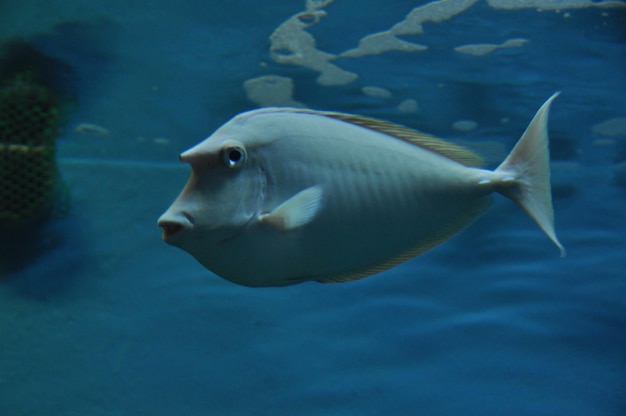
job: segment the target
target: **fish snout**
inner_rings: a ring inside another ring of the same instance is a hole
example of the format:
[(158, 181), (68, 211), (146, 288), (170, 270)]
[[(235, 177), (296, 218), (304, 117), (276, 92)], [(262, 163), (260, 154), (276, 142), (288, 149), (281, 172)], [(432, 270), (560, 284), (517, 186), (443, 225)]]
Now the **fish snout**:
[(162, 239), (167, 242), (169, 242), (174, 238), (180, 234), (183, 230), (192, 228), (194, 223), (193, 218), (189, 213), (183, 212), (172, 214), (168, 211), (161, 216), (157, 221), (157, 225), (162, 228)]

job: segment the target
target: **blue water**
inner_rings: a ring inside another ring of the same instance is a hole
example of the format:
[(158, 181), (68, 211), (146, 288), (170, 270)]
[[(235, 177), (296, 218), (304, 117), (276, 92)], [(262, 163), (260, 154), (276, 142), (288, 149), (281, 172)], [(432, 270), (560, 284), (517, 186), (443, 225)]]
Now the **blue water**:
[[(305, 8), (304, 1), (152, 2), (8, 1), (0, 3), (0, 41), (19, 36), (71, 66), (77, 75), (78, 104), (59, 144), (59, 167), (72, 195), (72, 214), (33, 232), (2, 233), (0, 275), (0, 415), (488, 415), (625, 415), (626, 403), (626, 128), (600, 132), (592, 127), (609, 119), (626, 117), (626, 8), (566, 8), (562, 10), (494, 9), (483, 1), (441, 22), (424, 22), (424, 34), (403, 35), (402, 40), (428, 45), (428, 51), (386, 53), (330, 62), (360, 77), (347, 85), (323, 86), (316, 82), (319, 73), (311, 68), (277, 63), (270, 58), (268, 37), (282, 23)], [(205, 137), (232, 116), (257, 105), (246, 98), (243, 81), (270, 74), (293, 78), (296, 100), (310, 107), (360, 113), (396, 121), (486, 150), (492, 166), (511, 148), (540, 104), (555, 91), (562, 91), (550, 114), (556, 231), (569, 253), (565, 259), (525, 214), (504, 198), (466, 230), (438, 248), (392, 270), (349, 284), (322, 285), (313, 282), (285, 288), (251, 289), (234, 285), (210, 273), (184, 252), (163, 244), (155, 221), (184, 185), (189, 170), (176, 162), (179, 153)], [(336, 1), (324, 8), (328, 15), (309, 29), (319, 50), (335, 54), (355, 47), (363, 36), (390, 28), (420, 3), (415, 1)], [(453, 47), (473, 43), (500, 44), (511, 38), (527, 38), (526, 44), (478, 56), (456, 53)], [(393, 95), (388, 99), (363, 95), (362, 86), (386, 87)], [(84, 122), (107, 128), (108, 135), (84, 134), (74, 128)], [(418, 100), (419, 111), (402, 114), (396, 106), (407, 97)], [(473, 119), (479, 127), (466, 133), (451, 128), (453, 121)]]

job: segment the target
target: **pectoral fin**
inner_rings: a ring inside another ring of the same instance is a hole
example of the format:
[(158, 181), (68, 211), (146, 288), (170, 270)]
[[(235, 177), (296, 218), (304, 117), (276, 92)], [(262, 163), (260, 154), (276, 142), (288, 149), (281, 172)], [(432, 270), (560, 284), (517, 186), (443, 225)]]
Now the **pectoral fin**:
[(289, 231), (310, 223), (318, 213), (321, 206), (323, 191), (321, 186), (317, 185), (306, 189), (298, 193), (282, 203), (269, 213), (263, 214), (259, 217), (260, 222), (267, 224), (281, 231)]

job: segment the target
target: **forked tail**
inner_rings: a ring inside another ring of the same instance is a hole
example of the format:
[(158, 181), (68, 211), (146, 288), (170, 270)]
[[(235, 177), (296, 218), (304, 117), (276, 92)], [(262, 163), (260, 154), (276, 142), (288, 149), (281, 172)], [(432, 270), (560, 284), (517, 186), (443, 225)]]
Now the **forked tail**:
[(539, 226), (561, 251), (561, 257), (565, 256), (566, 252), (556, 235), (554, 228), (554, 216), (551, 193), (547, 122), (551, 103), (559, 95), (559, 91), (548, 99), (537, 112), (524, 133), (508, 156), (495, 171), (499, 179), (498, 191), (516, 202)]

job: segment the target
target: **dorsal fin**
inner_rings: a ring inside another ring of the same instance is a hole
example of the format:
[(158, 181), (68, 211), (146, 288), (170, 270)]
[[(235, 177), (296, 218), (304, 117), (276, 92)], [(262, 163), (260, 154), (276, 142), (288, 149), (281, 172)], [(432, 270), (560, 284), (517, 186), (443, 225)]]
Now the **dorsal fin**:
[(319, 114), (373, 130), (404, 140), (470, 167), (481, 167), (485, 165), (483, 158), (469, 149), (449, 142), (419, 131), (400, 125), (376, 119), (356, 115), (333, 112), (320, 112)]

